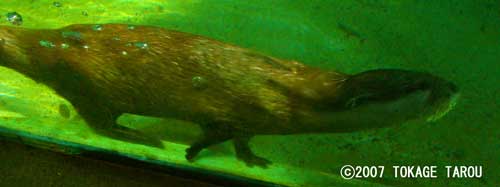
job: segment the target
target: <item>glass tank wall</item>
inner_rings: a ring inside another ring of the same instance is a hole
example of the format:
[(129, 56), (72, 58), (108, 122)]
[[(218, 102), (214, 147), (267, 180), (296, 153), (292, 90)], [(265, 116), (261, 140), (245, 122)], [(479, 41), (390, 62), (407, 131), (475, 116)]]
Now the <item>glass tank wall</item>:
[[(273, 162), (268, 168), (250, 167), (237, 159), (231, 141), (212, 146), (202, 151), (194, 162), (187, 162), (184, 151), (202, 135), (198, 124), (174, 119), (165, 119), (126, 114), (117, 119), (120, 125), (140, 131), (149, 136), (161, 139), (162, 146), (157, 147), (123, 141), (95, 134), (80, 117), (70, 102), (59, 96), (49, 87), (8, 68), (0, 67), (0, 133), (6, 137), (16, 137), (36, 145), (54, 149), (54, 143), (59, 151), (76, 154), (83, 150), (103, 151), (159, 165), (186, 168), (229, 176), (237, 176), (287, 186), (495, 186), (499, 184), (500, 119), (498, 113), (499, 106), (500, 46), (500, 3), (494, 0), (422, 1), (357, 0), (343, 1), (318, 0), (282, 1), (263, 0), (257, 1), (222, 0), (119, 0), (99, 1), (77, 0), (40, 0), (34, 1), (2, 0), (0, 4), (0, 25), (36, 29), (55, 29), (74, 24), (98, 24), (115, 23), (156, 26), (204, 36), (253, 50), (274, 57), (298, 61), (310, 66), (351, 74), (373, 69), (394, 68), (428, 72), (454, 82), (460, 90), (461, 95), (454, 109), (441, 119), (434, 122), (409, 122), (399, 126), (358, 132), (285, 135), (258, 135), (251, 139), (250, 148), (259, 155)], [(437, 166), (439, 176), (435, 179), (415, 178), (405, 179), (395, 178), (392, 166)], [(383, 177), (346, 180), (340, 174), (341, 167), (348, 164), (355, 166), (386, 166)], [(446, 165), (482, 166), (483, 177), (466, 179), (446, 178)], [(12, 20), (14, 11), (23, 19)]]

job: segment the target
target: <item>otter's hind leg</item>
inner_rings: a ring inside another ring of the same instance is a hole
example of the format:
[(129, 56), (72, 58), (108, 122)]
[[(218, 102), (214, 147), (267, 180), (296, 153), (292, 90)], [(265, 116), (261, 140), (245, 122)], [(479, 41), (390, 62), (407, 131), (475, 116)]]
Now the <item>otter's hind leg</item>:
[(234, 145), (237, 158), (245, 162), (247, 166), (251, 167), (256, 166), (267, 168), (268, 165), (272, 163), (272, 162), (262, 157), (260, 157), (254, 154), (250, 148), (249, 145), (250, 136), (244, 135), (246, 136), (236, 137), (234, 139)]
[(203, 133), (203, 137), (199, 140), (194, 143), (188, 148), (186, 150), (186, 154), (185, 156), (188, 161), (193, 162), (195, 158), (201, 150), (210, 146), (229, 140), (233, 138), (234, 140), (234, 146), (237, 158), (245, 162), (247, 166), (252, 167), (256, 165), (265, 168), (272, 163), (268, 160), (264, 158), (258, 156), (253, 153), (250, 148), (248, 144), (251, 136), (247, 135), (241, 135), (241, 133), (235, 133), (235, 130), (231, 129), (222, 130), (219, 126), (212, 126), (207, 128), (206, 126), (202, 126)]
[(163, 145), (160, 140), (152, 138), (136, 130), (125, 127), (117, 124), (116, 120), (122, 113), (97, 104), (90, 106), (86, 104), (74, 104), (79, 114), (92, 129), (95, 133), (118, 140), (128, 142), (163, 148)]

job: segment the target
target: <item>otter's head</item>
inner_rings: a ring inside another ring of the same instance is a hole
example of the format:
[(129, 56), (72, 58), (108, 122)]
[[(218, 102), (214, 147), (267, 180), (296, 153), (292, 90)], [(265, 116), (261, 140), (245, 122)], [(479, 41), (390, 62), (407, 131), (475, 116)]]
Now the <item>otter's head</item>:
[(438, 119), (445, 115), (455, 104), (459, 94), (457, 86), (453, 83), (436, 76), (426, 73), (401, 70), (372, 70), (353, 75), (347, 78), (338, 89), (339, 92), (333, 102), (328, 105), (336, 110), (334, 113), (330, 112), (330, 119), (336, 122), (341, 122), (355, 129), (386, 126), (388, 125), (399, 124), (406, 121), (422, 119), (429, 121), (433, 121)]

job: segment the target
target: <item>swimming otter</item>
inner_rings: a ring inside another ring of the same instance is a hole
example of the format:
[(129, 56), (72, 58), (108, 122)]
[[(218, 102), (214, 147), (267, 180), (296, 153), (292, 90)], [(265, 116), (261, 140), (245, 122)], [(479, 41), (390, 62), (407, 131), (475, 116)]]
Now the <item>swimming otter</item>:
[(204, 37), (155, 27), (109, 24), (105, 25), (74, 25), (54, 30), (35, 30), (0, 26), (0, 64), (18, 71), (54, 89), (57, 93), (71, 102), (85, 121), (99, 133), (107, 134), (116, 124), (115, 120), (123, 113), (127, 113), (192, 121), (200, 125), (204, 136), (186, 150), (186, 158), (192, 161), (201, 150), (211, 145), (233, 139), (237, 157), (250, 165), (265, 166), (271, 162), (253, 154), (248, 145), (250, 138), (255, 135), (268, 134), (327, 133), (346, 132), (397, 125), (409, 120), (426, 118), (434, 120), (445, 114), (452, 106), (459, 91), (453, 83), (427, 73), (399, 70), (374, 70), (351, 75), (309, 67), (298, 62), (278, 59)]

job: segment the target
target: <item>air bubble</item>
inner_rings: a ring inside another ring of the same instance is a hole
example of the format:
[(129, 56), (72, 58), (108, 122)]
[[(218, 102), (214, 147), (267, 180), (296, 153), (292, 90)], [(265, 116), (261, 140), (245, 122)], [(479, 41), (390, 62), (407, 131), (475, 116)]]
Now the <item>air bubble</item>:
[(62, 43), (61, 46), (62, 49), (68, 49), (69, 47), (69, 45), (65, 43)]
[(200, 76), (194, 76), (192, 79), (192, 84), (193, 88), (200, 90), (201, 90), (207, 87), (207, 80), (204, 78)]
[(95, 25), (91, 28), (95, 31), (102, 31), (103, 28), (102, 25)]
[(23, 21), (22, 16), (16, 12), (9, 12), (11, 13), (7, 13), (6, 18), (7, 16), (7, 21), (8, 21), (12, 24), (17, 25), (21, 25)]
[(58, 108), (59, 113), (62, 117), (66, 118), (70, 118), (71, 117), (71, 113), (69, 108), (68, 106), (64, 104), (60, 104)]
[(59, 7), (58, 8), (62, 6), (63, 5), (59, 2), (53, 2), (53, 6), (55, 7)]

